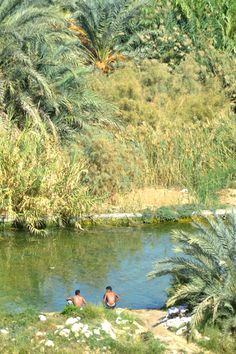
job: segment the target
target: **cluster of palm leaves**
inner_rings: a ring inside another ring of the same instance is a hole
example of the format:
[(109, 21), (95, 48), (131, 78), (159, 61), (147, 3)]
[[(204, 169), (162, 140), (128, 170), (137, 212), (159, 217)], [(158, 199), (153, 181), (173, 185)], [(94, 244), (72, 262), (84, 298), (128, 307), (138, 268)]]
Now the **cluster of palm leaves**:
[(87, 88), (85, 75), (86, 71), (81, 65), (76, 44), (77, 40), (69, 30), (63, 14), (60, 8), (46, 1), (20, 0), (3, 0), (0, 4), (0, 109), (8, 118), (16, 120), (20, 127), (24, 126), (26, 117), (30, 117), (34, 124), (39, 125), (43, 120), (49, 128), (56, 124), (63, 133), (70, 127), (80, 127), (82, 122), (86, 122), (90, 119), (97, 119), (96, 114), (98, 110), (99, 102)]
[(70, 4), (71, 18), (68, 17), (69, 27), (78, 37), (80, 41), (79, 45), (80, 51), (86, 63), (94, 65), (105, 73), (109, 72), (114, 64), (119, 61), (123, 61), (125, 58), (121, 51), (122, 44), (127, 38), (128, 32), (131, 27), (132, 20), (137, 17), (144, 2), (142, 1), (122, 0), (118, 1), (114, 0), (80, 0), (74, 2), (74, 5)]
[(196, 230), (190, 233), (182, 231), (178, 231), (174, 232), (174, 239), (177, 243), (177, 251), (181, 253), (180, 255), (163, 260), (157, 263), (154, 271), (149, 274), (150, 277), (157, 277), (168, 274), (173, 275), (173, 282), (174, 290), (172, 295), (167, 302), (168, 306), (178, 303), (188, 303), (193, 310), (193, 318), (192, 323), (193, 327), (210, 321), (214, 323), (218, 323), (222, 326), (235, 331), (236, 327), (236, 215), (233, 213), (228, 216), (225, 222), (219, 217), (207, 218), (201, 222), (194, 223)]

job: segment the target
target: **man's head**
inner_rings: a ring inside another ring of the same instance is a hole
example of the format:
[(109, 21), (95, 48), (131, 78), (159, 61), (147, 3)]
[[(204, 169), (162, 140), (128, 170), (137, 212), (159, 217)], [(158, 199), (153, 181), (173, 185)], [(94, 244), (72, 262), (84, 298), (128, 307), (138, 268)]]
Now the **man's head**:
[(75, 293), (75, 295), (80, 295), (80, 290), (76, 290)]
[(106, 291), (112, 291), (112, 287), (111, 286), (107, 286), (106, 289)]

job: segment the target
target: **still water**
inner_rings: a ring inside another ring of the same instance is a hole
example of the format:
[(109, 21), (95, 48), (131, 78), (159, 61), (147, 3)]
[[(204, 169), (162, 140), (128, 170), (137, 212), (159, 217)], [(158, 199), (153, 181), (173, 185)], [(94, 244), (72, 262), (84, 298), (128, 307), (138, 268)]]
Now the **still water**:
[(146, 275), (152, 268), (155, 261), (173, 255), (173, 245), (170, 237), (171, 231), (177, 228), (189, 229), (189, 225), (167, 224), (169, 225), (146, 226), (139, 228), (122, 227), (116, 228), (95, 228), (83, 233), (65, 230), (59, 231), (53, 231), (45, 238), (34, 237), (25, 233), (2, 232), (0, 240), (0, 310), (11, 311), (19, 311), (31, 307), (35, 307), (43, 311), (61, 311), (65, 304), (65, 298), (69, 295), (73, 294), (75, 289), (79, 289), (88, 302), (99, 304), (106, 286), (111, 285), (121, 298), (119, 307), (140, 308), (148, 308), (161, 307), (166, 299), (165, 289), (169, 286), (169, 277), (165, 276), (151, 281), (147, 279)]

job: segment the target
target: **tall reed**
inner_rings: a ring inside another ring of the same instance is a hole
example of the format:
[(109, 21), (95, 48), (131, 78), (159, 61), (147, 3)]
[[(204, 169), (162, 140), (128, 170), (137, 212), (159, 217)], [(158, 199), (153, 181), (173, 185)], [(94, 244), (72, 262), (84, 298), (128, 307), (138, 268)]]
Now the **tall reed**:
[(10, 217), (15, 218), (32, 231), (36, 232), (44, 225), (45, 219), (51, 218), (54, 221), (65, 221), (86, 211), (91, 204), (92, 199), (88, 194), (86, 189), (81, 182), (81, 177), (86, 171), (85, 167), (86, 163), (77, 156), (75, 152), (62, 147), (55, 136), (43, 134), (28, 127), (21, 131), (13, 126), (2, 123), (0, 131), (0, 178), (1, 182), (0, 197), (0, 208), (1, 214)]

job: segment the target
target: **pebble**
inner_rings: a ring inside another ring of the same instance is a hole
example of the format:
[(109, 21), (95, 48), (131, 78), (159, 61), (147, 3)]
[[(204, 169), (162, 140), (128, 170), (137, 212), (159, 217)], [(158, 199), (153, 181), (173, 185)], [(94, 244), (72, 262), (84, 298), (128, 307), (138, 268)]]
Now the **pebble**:
[(86, 325), (88, 324), (84, 325), (81, 332), (84, 333), (88, 331), (88, 325)]
[(63, 329), (59, 332), (59, 335), (62, 337), (69, 337), (71, 331), (70, 330), (70, 329), (65, 328)]
[(65, 323), (67, 325), (72, 325), (76, 323), (77, 321), (78, 323), (78, 318), (76, 318), (70, 317), (72, 318), (68, 318)]
[(77, 333), (83, 329), (84, 327), (85, 326), (81, 323), (74, 323), (71, 328), (71, 330), (73, 333)]
[(125, 324), (129, 321), (128, 320), (124, 320), (120, 317), (117, 317), (116, 322), (115, 320), (116, 324), (120, 325), (121, 324)]
[(88, 332), (87, 330), (84, 334), (86, 338), (90, 338), (88, 337), (92, 336), (93, 333), (92, 332), (88, 330)]
[(115, 340), (116, 338), (116, 334), (115, 334), (112, 326), (111, 323), (106, 320), (104, 320), (101, 324), (101, 329), (108, 334), (111, 338)]
[(46, 321), (47, 320), (46, 316), (41, 314), (41, 315), (38, 316), (39, 320), (42, 321)]
[(52, 340), (48, 340), (45, 342), (45, 346), (48, 347), (54, 347), (55, 346), (53, 341)]
[(101, 329), (97, 328), (93, 330), (94, 334), (100, 336), (100, 330)]

